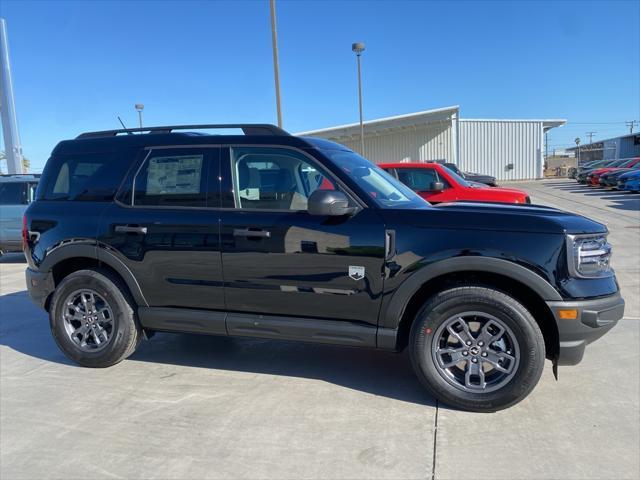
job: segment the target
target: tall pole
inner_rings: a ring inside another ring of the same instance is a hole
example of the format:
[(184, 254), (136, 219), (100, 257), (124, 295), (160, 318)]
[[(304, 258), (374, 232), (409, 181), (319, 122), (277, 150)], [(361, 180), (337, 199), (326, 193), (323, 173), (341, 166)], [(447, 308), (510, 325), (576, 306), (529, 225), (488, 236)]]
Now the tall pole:
[(591, 132), (586, 132), (586, 134), (589, 138), (589, 142), (591, 145), (592, 141), (592, 137), (599, 132), (593, 131), (589, 131)]
[(142, 104), (135, 104), (135, 109), (137, 110), (139, 118), (139, 128), (142, 128), (143, 126), (143, 118), (142, 113), (144, 109), (144, 105)]
[(23, 173), (23, 162), (22, 149), (18, 131), (12, 80), (10, 64), (7, 29), (5, 20), (0, 17), (0, 112), (7, 164), (9, 174), (14, 174)]
[(364, 43), (358, 42), (352, 44), (352, 51), (356, 53), (357, 61), (358, 84), (359, 106), (360, 133), (361, 147), (361, 153), (364, 157), (365, 154), (364, 145), (364, 133), (363, 116), (362, 93), (361, 70), (361, 54), (365, 49)]
[(271, 31), (272, 35), (272, 44), (274, 68), (275, 91), (276, 95), (277, 118), (278, 122), (278, 127), (282, 128), (282, 120), (281, 101), (280, 92), (279, 69), (279, 63), (277, 39), (276, 18), (275, 0), (270, 0)]

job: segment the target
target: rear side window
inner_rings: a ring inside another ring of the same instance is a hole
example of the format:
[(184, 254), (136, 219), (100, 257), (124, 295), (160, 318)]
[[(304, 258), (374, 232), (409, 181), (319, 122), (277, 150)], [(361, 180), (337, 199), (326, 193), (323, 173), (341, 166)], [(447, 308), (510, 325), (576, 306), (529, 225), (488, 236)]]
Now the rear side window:
[(19, 205), (28, 203), (27, 198), (27, 193), (26, 184), (21, 182), (7, 182), (5, 183), (0, 183), (0, 205)]
[(39, 199), (48, 200), (95, 201), (108, 201), (113, 198), (136, 153), (127, 150), (120, 152), (92, 153), (72, 155), (56, 155), (49, 160), (45, 168), (41, 181), (42, 185), (38, 191)]
[(207, 152), (199, 149), (160, 149), (151, 152), (134, 178), (133, 201), (134, 206), (163, 206), (206, 207), (207, 177)]

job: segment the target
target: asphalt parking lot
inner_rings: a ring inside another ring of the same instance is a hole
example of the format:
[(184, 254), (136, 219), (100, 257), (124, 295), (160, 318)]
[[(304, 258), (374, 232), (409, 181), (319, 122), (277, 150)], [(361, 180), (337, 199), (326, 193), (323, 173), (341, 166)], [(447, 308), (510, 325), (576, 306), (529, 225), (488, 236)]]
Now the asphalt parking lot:
[(131, 358), (109, 369), (93, 370), (74, 366), (56, 347), (48, 330), (46, 314), (32, 305), (25, 292), (23, 259), (17, 254), (0, 258), (0, 478), (148, 478), (352, 479), (373, 478), (406, 479), (636, 479), (640, 477), (640, 195), (589, 189), (567, 179), (509, 184), (529, 191), (534, 202), (580, 213), (607, 224), (614, 249), (613, 260), (627, 305), (626, 316), (614, 330), (589, 347), (581, 365), (559, 369), (560, 382), (555, 382), (548, 362), (540, 384), (526, 400), (508, 410), (493, 414), (464, 413), (439, 405), (422, 390), (412, 373), (407, 355), (337, 347), (257, 340), (161, 334), (144, 343)]

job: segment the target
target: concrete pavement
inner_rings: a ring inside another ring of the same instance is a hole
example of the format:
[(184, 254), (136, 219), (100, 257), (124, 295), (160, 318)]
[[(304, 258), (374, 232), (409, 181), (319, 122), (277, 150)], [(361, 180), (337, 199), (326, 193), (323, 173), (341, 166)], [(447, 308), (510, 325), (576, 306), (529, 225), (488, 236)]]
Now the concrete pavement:
[(639, 347), (640, 195), (611, 198), (575, 186), (575, 182), (548, 181), (518, 184), (529, 191), (535, 203), (545, 203), (581, 213), (608, 224), (615, 250), (614, 262), (628, 306), (626, 320), (589, 348), (580, 366), (560, 368), (560, 382), (554, 381), (549, 362), (537, 388), (526, 400), (508, 410), (492, 414), (463, 413), (439, 405), (424, 392), (413, 375), (406, 355), (338, 347), (259, 340), (161, 334), (146, 343), (129, 359), (109, 369), (94, 370), (77, 367), (59, 352), (49, 333), (46, 314), (31, 304), (24, 291), (23, 262), (17, 254), (0, 259), (0, 478), (145, 478), (394, 479), (628, 479), (640, 478)]

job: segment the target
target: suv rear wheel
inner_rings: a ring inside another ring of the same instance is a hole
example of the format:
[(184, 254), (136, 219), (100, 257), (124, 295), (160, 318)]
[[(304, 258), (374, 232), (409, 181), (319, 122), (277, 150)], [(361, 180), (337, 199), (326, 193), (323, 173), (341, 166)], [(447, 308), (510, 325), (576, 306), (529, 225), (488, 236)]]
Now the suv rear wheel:
[(90, 367), (106, 367), (116, 364), (134, 352), (142, 337), (140, 328), (136, 318), (134, 305), (123, 282), (111, 272), (101, 269), (88, 269), (74, 272), (64, 279), (56, 289), (50, 310), (50, 324), (53, 335), (61, 350), (71, 359), (83, 366)]
[(410, 342), (410, 354), (415, 371), (422, 384), (437, 398), (447, 404), (469, 411), (494, 411), (509, 407), (526, 397), (535, 387), (543, 370), (545, 355), (544, 339), (536, 322), (528, 310), (516, 300), (502, 292), (489, 288), (474, 286), (454, 288), (440, 292), (430, 299), (418, 313), (412, 327)]

